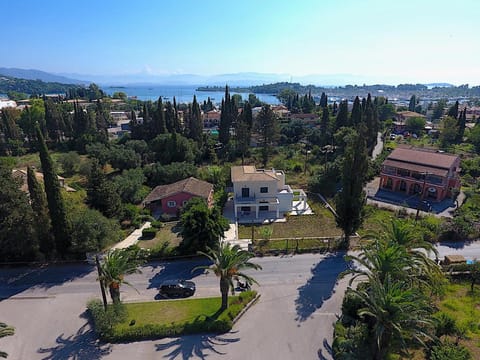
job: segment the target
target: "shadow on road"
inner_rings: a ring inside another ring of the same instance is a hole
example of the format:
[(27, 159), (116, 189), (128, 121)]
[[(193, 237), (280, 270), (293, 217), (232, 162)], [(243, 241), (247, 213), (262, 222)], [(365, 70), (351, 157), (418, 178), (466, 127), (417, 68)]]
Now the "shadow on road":
[[(318, 356), (319, 360), (328, 360), (333, 359), (333, 350), (331, 346), (328, 342), (327, 339), (324, 338), (323, 342), (323, 346), (318, 350)], [(329, 355), (328, 357), (324, 355), (323, 349)]]
[[(87, 321), (76, 333), (69, 336), (62, 334), (57, 337), (56, 342), (57, 345), (49, 348), (41, 348), (37, 350), (38, 353), (47, 355), (41, 359), (44, 360), (62, 360), (66, 359), (87, 360), (97, 360), (107, 355), (111, 352), (111, 345), (103, 345), (98, 343), (97, 338), (94, 332), (90, 327)], [(84, 312), (80, 317), (86, 318), (86, 314)]]
[(210, 265), (211, 263), (208, 259), (200, 258), (195, 260), (179, 261), (156, 263), (149, 263), (148, 265), (153, 268), (153, 271), (159, 271), (149, 279), (149, 284), (148, 289), (154, 288), (158, 288), (163, 282), (167, 280), (171, 280), (180, 279), (189, 280), (195, 277), (204, 273), (204, 270), (198, 269), (193, 272), (192, 271), (195, 267), (199, 266)]
[[(238, 337), (229, 339), (223, 336), (215, 335), (194, 335), (192, 336), (185, 336), (173, 339), (165, 343), (156, 344), (156, 351), (162, 351), (172, 349), (169, 353), (164, 355), (163, 357), (172, 360), (179, 358), (183, 360), (192, 358), (194, 356), (200, 359), (206, 359), (210, 354), (208, 353), (214, 353), (218, 355), (226, 355), (226, 352), (222, 352), (217, 348), (228, 344), (237, 342), (240, 340)], [(235, 334), (231, 332), (227, 334)]]
[(66, 283), (85, 276), (95, 270), (94, 266), (85, 264), (71, 264), (63, 265), (49, 265), (14, 268), (0, 268), (0, 301), (7, 299), (32, 287), (43, 288), (48, 288)]
[(299, 293), (297, 299), (295, 300), (297, 316), (296, 319), (298, 322), (302, 322), (306, 320), (318, 309), (323, 305), (324, 301), (328, 300), (332, 295), (337, 282), (337, 278), (339, 274), (347, 269), (348, 264), (344, 259), (345, 252), (338, 252), (328, 256), (311, 269), (312, 276), (307, 282), (307, 283), (298, 288)]

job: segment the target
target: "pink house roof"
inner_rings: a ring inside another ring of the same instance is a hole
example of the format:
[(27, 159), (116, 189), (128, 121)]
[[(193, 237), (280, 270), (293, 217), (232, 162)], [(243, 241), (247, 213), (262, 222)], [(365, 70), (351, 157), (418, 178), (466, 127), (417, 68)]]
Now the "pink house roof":
[(207, 182), (192, 177), (170, 184), (166, 185), (162, 185), (155, 187), (145, 199), (143, 203), (147, 204), (182, 192), (207, 199), (210, 195), (213, 190), (213, 185)]

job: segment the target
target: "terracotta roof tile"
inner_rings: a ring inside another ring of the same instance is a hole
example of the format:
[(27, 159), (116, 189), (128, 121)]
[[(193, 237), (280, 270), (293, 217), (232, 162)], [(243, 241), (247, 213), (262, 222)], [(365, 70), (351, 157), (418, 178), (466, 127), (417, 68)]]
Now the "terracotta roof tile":
[(403, 148), (397, 148), (386, 158), (389, 160), (394, 160), (419, 165), (432, 167), (444, 169), (450, 169), (454, 164), (458, 157), (457, 156), (443, 153), (439, 153), (415, 149)]
[(155, 187), (149, 195), (145, 198), (144, 203), (150, 203), (175, 194), (178, 193), (183, 192), (207, 199), (213, 190), (213, 185), (207, 182), (192, 177), (170, 184), (166, 185), (162, 185)]

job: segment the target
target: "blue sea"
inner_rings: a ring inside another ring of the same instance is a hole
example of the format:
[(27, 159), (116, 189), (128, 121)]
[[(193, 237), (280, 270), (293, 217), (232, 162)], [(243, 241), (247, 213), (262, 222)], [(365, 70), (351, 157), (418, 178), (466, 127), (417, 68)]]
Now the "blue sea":
[[(111, 96), (114, 92), (125, 92), (130, 97), (136, 96), (140, 100), (146, 101), (149, 100), (156, 101), (161, 95), (164, 102), (165, 101), (173, 101), (173, 97), (175, 97), (177, 103), (191, 103), (195, 94), (198, 102), (202, 102), (209, 97), (216, 104), (220, 104), (222, 99), (224, 96), (224, 91), (219, 92), (209, 91), (196, 91), (197, 86), (188, 85), (180, 86), (164, 86), (152, 85), (150, 86), (121, 86), (123, 87), (105, 86), (101, 89)], [(256, 94), (257, 98), (261, 101), (272, 105), (280, 103), (276, 96), (267, 94)], [(248, 93), (238, 93), (244, 99), (248, 99)], [(236, 92), (231, 92), (231, 94), (236, 94)]]

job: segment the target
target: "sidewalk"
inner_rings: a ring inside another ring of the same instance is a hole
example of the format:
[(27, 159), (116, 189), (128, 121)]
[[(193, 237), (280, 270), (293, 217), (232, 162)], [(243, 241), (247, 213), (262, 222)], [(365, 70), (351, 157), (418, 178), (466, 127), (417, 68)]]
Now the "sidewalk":
[(112, 250), (117, 249), (122, 249), (127, 248), (132, 245), (136, 244), (142, 236), (142, 230), (151, 226), (151, 223), (147, 221), (140, 228), (135, 230), (127, 237), (122, 241), (118, 243), (111, 248)]

